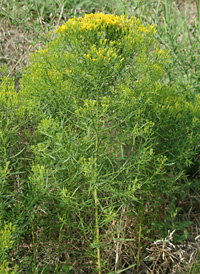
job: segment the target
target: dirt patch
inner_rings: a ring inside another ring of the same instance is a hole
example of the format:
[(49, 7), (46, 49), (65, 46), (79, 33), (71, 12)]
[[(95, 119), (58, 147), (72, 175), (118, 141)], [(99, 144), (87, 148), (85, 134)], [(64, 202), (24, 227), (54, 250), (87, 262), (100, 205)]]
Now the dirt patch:
[[(1, 21), (0, 30), (0, 67), (4, 67), (2, 66), (7, 64), (9, 76), (13, 76), (20, 73), (20, 70), (24, 68), (27, 65), (30, 53), (34, 51), (42, 46), (41, 38), (38, 39), (39, 34), (37, 34), (30, 28), (26, 29), (21, 26), (12, 25), (12, 24), (9, 20), (5, 19), (4, 21)], [(0, 73), (3, 74), (3, 72)]]
[(187, 19), (188, 16), (188, 22), (191, 26), (194, 23), (195, 19), (195, 17), (196, 19), (198, 14), (197, 7), (198, 5), (196, 0), (191, 0), (193, 1), (187, 0), (177, 0), (175, 4), (176, 4), (178, 8)]

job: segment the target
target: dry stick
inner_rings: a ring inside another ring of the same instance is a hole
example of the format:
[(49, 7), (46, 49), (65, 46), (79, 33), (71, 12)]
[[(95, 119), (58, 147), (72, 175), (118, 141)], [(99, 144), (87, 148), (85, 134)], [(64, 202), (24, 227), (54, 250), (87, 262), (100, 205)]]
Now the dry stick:
[[(115, 271), (117, 271), (118, 264), (119, 258), (119, 241), (117, 241), (116, 246), (116, 252), (115, 265)], [(120, 233), (118, 233), (117, 238), (121, 237), (120, 236)]]
[(199, 0), (196, 0), (197, 9), (199, 12)]
[(158, 255), (158, 256), (154, 264), (153, 268), (151, 272), (151, 274), (153, 274), (158, 261), (162, 253), (161, 251)]
[(62, 4), (60, 15), (58, 20), (57, 25), (58, 26), (61, 20), (64, 8), (65, 3), (63, 3), (63, 6)]
[(35, 0), (35, 4), (37, 12), (41, 26), (44, 31), (44, 28), (42, 23), (42, 19), (40, 15), (40, 14), (36, 0)]

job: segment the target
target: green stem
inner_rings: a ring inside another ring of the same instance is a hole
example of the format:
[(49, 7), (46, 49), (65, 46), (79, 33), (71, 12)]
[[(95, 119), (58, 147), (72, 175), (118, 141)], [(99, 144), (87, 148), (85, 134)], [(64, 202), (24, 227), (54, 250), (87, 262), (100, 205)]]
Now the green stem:
[[(100, 249), (99, 232), (98, 211), (98, 202), (97, 189), (95, 184), (95, 186), (94, 190), (95, 208), (95, 217), (96, 231), (96, 235), (97, 251), (97, 255), (98, 269), (98, 273), (101, 274), (101, 260)], [(95, 182), (96, 185), (97, 178), (97, 164), (98, 146), (98, 138), (96, 134), (95, 151), (94, 168), (94, 176)]]
[(59, 262), (60, 252), (60, 248), (62, 237), (62, 232), (64, 224), (64, 222), (63, 222), (60, 228), (59, 232), (58, 247), (57, 261), (56, 264), (56, 273), (58, 274), (59, 272), (58, 273), (59, 269)]
[(140, 260), (140, 251), (141, 237), (141, 223), (139, 226), (138, 242), (138, 246), (137, 261), (137, 274), (139, 274), (139, 270)]
[(95, 214), (96, 230), (96, 234), (97, 250), (97, 255), (98, 269), (98, 273), (101, 274), (101, 258), (100, 254), (99, 239), (99, 230), (98, 215), (98, 205), (97, 194), (97, 190), (95, 187), (94, 191), (95, 203)]
[(33, 216), (32, 223), (32, 238), (33, 252), (33, 273), (36, 273), (36, 250), (35, 235), (35, 227), (34, 218)]

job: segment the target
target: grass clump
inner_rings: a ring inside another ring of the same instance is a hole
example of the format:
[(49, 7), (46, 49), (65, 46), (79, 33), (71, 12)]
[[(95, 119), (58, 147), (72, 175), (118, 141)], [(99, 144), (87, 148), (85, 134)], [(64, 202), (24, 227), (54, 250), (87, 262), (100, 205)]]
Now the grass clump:
[[(188, 223), (178, 219), (179, 204), (184, 194), (190, 189), (192, 181), (188, 178), (187, 171), (198, 153), (198, 143), (200, 138), (199, 95), (191, 93), (189, 87), (183, 88), (179, 83), (171, 82), (168, 72), (172, 67), (172, 61), (168, 50), (161, 49), (155, 35), (155, 27), (147, 24), (143, 25), (138, 18), (97, 13), (89, 14), (84, 17), (70, 19), (56, 30), (56, 36), (42, 49), (33, 54), (20, 83), (20, 90), (18, 94), (12, 87), (5, 88), (7, 80), (2, 81), (1, 94), (5, 94), (2, 104), (6, 109), (3, 114), (2, 137), (1, 150), (5, 153), (1, 155), (2, 170), (7, 167), (8, 172), (3, 181), (3, 204), (1, 218), (10, 220), (19, 232), (19, 236), (15, 243), (18, 254), (14, 253), (22, 274), (31, 268), (31, 273), (52, 273), (76, 273), (80, 271), (87, 273), (120, 273), (133, 267), (138, 274), (142, 269), (140, 264), (144, 257), (144, 247), (157, 238), (167, 237), (168, 231), (176, 231), (173, 235), (175, 242), (182, 242), (187, 236)], [(25, 255), (22, 246), (27, 246), (26, 260), (19, 260)], [(15, 99), (17, 103), (10, 104), (9, 96)], [(17, 186), (13, 184), (17, 177)]]

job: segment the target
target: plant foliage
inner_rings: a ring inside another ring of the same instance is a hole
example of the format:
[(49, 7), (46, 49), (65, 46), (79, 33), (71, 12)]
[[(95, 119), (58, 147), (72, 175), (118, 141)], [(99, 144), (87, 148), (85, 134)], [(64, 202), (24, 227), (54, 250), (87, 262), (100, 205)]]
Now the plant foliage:
[(176, 219), (180, 197), (190, 188), (191, 182), (186, 172), (198, 153), (198, 144), (200, 137), (200, 117), (199, 110), (200, 96), (191, 93), (189, 86), (184, 89), (176, 82), (171, 83), (167, 72), (171, 67), (171, 58), (169, 52), (161, 47), (155, 37), (155, 26), (143, 25), (139, 19), (109, 14), (89, 14), (84, 17), (70, 19), (56, 30), (56, 35), (45, 48), (38, 51), (33, 55), (20, 83), (20, 93), (15, 92), (12, 81), (3, 80), (0, 87), (1, 121), (1, 147), (0, 170), (2, 189), (1, 194), (3, 198), (1, 218), (6, 221), (10, 220), (19, 232), (15, 244), (19, 251), (23, 245), (27, 246), (27, 259), (20, 264), (19, 254), (15, 255), (22, 272), (28, 265), (33, 273), (39, 273), (46, 268), (55, 273), (71, 273), (82, 270), (86, 273), (103, 273), (116, 272), (132, 265), (138, 272), (143, 245), (147, 245), (153, 237), (166, 237), (168, 230), (177, 230), (174, 240), (181, 241), (183, 237), (183, 231), (190, 224)]

